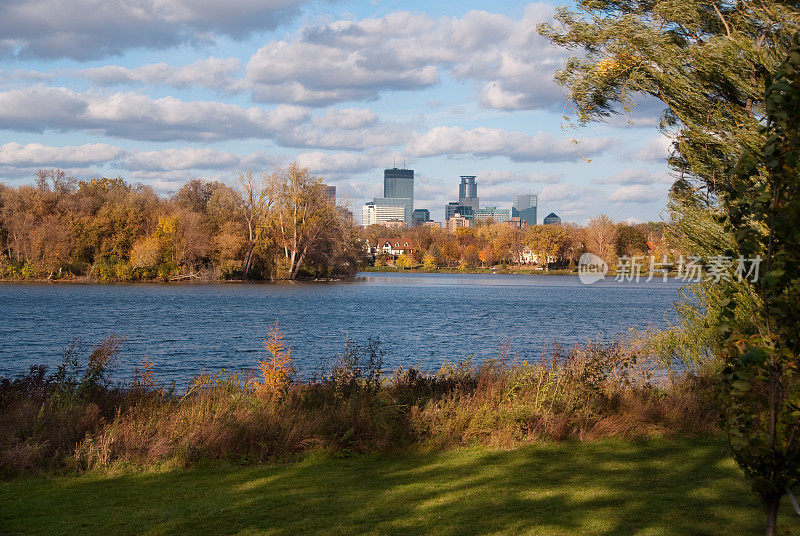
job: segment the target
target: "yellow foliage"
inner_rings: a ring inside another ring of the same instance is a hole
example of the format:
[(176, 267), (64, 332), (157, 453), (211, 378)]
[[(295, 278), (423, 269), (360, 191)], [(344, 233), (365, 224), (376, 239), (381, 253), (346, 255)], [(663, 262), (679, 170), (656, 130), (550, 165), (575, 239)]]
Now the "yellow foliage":
[(159, 238), (168, 238), (172, 237), (176, 234), (178, 226), (178, 217), (163, 217), (159, 217), (159, 219), (155, 232), (155, 236)]
[(264, 341), (265, 348), (270, 354), (267, 358), (259, 361), (260, 381), (253, 380), (252, 384), (257, 396), (264, 398), (274, 398), (284, 394), (291, 383), (295, 371), (291, 357), (291, 348), (285, 345), (283, 341), (283, 335), (277, 323), (268, 330), (268, 339)]

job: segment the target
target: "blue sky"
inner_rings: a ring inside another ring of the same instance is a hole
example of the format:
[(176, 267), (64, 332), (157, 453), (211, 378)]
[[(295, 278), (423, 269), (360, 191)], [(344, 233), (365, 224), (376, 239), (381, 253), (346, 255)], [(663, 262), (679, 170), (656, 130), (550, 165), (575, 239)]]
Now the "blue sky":
[(0, 0), (0, 180), (13, 184), (31, 182), (36, 168), (61, 167), (79, 178), (118, 176), (151, 185), (162, 195), (178, 189), (185, 180), (197, 177), (232, 182), (238, 171), (269, 169), (295, 160), (337, 187), (337, 194), (359, 215), (362, 202), (381, 194), (383, 168), (402, 163), (416, 171), (416, 208), (428, 208), (436, 220), (442, 220), (443, 206), (457, 196), (458, 175), (477, 175), (481, 204), (508, 208), (515, 193), (539, 193), (539, 217), (555, 211), (567, 221), (583, 222), (602, 211), (617, 220), (659, 220), (662, 216), (670, 180), (665, 160), (669, 141), (657, 132), (658, 107), (644, 105), (634, 112), (632, 126), (623, 118), (568, 131), (562, 123), (565, 93), (552, 82), (552, 74), (568, 55), (537, 36), (536, 23), (548, 20), (558, 3), (479, 2), (244, 0), (29, 0), (25, 2)]

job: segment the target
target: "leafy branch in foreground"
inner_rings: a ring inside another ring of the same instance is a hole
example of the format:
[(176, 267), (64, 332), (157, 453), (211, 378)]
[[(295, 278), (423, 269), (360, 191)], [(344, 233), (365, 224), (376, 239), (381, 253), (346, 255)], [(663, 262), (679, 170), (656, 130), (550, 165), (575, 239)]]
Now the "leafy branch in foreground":
[[(734, 456), (752, 482), (753, 488), (763, 500), (768, 512), (767, 534), (776, 534), (777, 514), (781, 497), (800, 482), (800, 310), (800, 120), (800, 42), (790, 52), (787, 60), (767, 84), (765, 100), (768, 124), (763, 130), (766, 140), (762, 150), (745, 154), (734, 169), (723, 193), (727, 216), (726, 224), (733, 233), (739, 250), (747, 255), (764, 257), (765, 272), (758, 282), (750, 284), (750, 292), (758, 297), (755, 330), (736, 330), (724, 322), (719, 329), (728, 336), (723, 397), (726, 423)], [(726, 300), (730, 303), (724, 319), (733, 316), (733, 300)]]

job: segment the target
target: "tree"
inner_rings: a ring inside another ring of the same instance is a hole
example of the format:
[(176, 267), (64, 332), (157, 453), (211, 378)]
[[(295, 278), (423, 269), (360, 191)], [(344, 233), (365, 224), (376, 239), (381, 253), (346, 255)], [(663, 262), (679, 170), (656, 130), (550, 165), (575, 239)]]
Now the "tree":
[[(734, 457), (745, 472), (767, 509), (767, 535), (777, 534), (777, 515), (782, 495), (800, 482), (800, 308), (800, 145), (800, 41), (766, 90), (767, 127), (763, 129), (766, 140), (762, 150), (744, 154), (721, 190), (721, 197), (726, 210), (725, 225), (735, 238), (738, 252), (748, 258), (763, 258), (764, 274), (758, 279), (747, 278), (741, 283), (756, 302), (754, 329), (734, 330), (724, 323), (720, 328), (728, 337), (723, 374), (724, 384), (725, 418)], [(724, 318), (734, 320), (735, 312), (733, 296), (742, 286), (725, 285), (730, 304)]]
[[(556, 78), (569, 89), (580, 123), (600, 120), (623, 109), (629, 110), (635, 96), (645, 94), (663, 103), (662, 131), (676, 137), (669, 165), (682, 176), (671, 191), (671, 211), (677, 218), (676, 225), (688, 243), (718, 255), (763, 250), (773, 266), (781, 263), (775, 241), (787, 240), (800, 226), (800, 222), (789, 195), (793, 191), (774, 169), (768, 174), (760, 155), (780, 154), (791, 170), (792, 152), (767, 143), (768, 134), (793, 138), (791, 130), (780, 127), (780, 115), (792, 116), (786, 109), (777, 114), (778, 102), (773, 103), (773, 113), (766, 110), (763, 87), (787, 56), (800, 26), (800, 6), (795, 2), (712, 2), (696, 0), (673, 2), (667, 0), (619, 2), (581, 2), (578, 12), (563, 8), (556, 17), (562, 27), (542, 25), (540, 31), (558, 45), (582, 48), (586, 55), (571, 58)], [(726, 365), (728, 427), (742, 435), (729, 434), (738, 459), (768, 508), (767, 534), (776, 534), (776, 510), (784, 489), (787, 450), (777, 435), (795, 427), (778, 427), (780, 401), (786, 401), (781, 365), (790, 361), (785, 352), (796, 355), (798, 348), (779, 326), (791, 326), (797, 301), (782, 302), (789, 317), (782, 316), (774, 290), (789, 296), (794, 274), (778, 269), (780, 276), (765, 277), (755, 295), (746, 286), (726, 285), (728, 292), (716, 304), (729, 310), (728, 318), (718, 326), (729, 338)], [(761, 129), (768, 114), (771, 130)], [(751, 377), (736, 377), (737, 371)]]
[(476, 267), (480, 260), (479, 251), (475, 245), (468, 245), (465, 249), (462, 256), (462, 260), (467, 266), (472, 267)]
[(491, 267), (496, 260), (496, 256), (494, 250), (491, 246), (487, 244), (487, 245), (482, 248), (479, 253), (479, 258), (481, 262), (481, 267), (485, 267), (487, 263)]
[(536, 225), (528, 228), (526, 235), (526, 241), (530, 249), (538, 258), (539, 264), (544, 265), (545, 269), (549, 269), (550, 259), (559, 255), (563, 248), (567, 238), (567, 232), (559, 225)]
[(399, 255), (394, 264), (399, 268), (404, 269), (409, 269), (413, 267), (413, 258), (405, 253)]
[[(340, 228), (342, 221), (341, 215), (323, 192), (321, 179), (311, 177), (308, 170), (294, 163), (285, 169), (278, 169), (269, 176), (269, 194), (275, 209), (271, 217), (271, 224), (276, 243), (283, 249), (287, 267), (289, 279), (295, 279), (307, 258), (321, 242), (325, 234), (334, 229)], [(344, 238), (339, 235), (338, 240)]]
[(253, 256), (258, 240), (264, 236), (260, 231), (264, 228), (269, 210), (273, 200), (268, 194), (267, 180), (256, 181), (253, 172), (239, 173), (238, 180), (241, 190), (241, 196), (238, 200), (238, 211), (244, 222), (246, 229), (246, 237), (245, 253), (242, 262), (242, 277), (248, 280), (253, 264)]
[(603, 259), (611, 265), (615, 264), (613, 261), (615, 250), (617, 235), (617, 229), (614, 223), (609, 217), (604, 214), (598, 216), (590, 219), (589, 223), (586, 228), (586, 245), (588, 250)]
[(568, 87), (580, 123), (585, 124), (631, 108), (644, 95), (660, 101), (665, 106), (662, 129), (675, 137), (677, 152), (669, 161), (675, 171), (699, 180), (708, 195), (713, 196), (727, 179), (726, 172), (744, 151), (758, 148), (764, 143), (759, 123), (763, 117), (763, 89), (766, 76), (774, 71), (786, 56), (792, 37), (800, 28), (800, 7), (797, 3), (769, 0), (762, 2), (639, 0), (624, 2), (603, 0), (579, 3), (577, 9), (560, 8), (555, 16), (560, 25), (540, 24), (539, 31), (556, 44), (570, 48), (581, 47), (586, 54), (570, 58), (556, 76), (558, 82)]
[(621, 224), (617, 227), (616, 236), (616, 254), (619, 256), (625, 256), (632, 257), (638, 255), (643, 255), (648, 249), (646, 235), (639, 226), (625, 224)]

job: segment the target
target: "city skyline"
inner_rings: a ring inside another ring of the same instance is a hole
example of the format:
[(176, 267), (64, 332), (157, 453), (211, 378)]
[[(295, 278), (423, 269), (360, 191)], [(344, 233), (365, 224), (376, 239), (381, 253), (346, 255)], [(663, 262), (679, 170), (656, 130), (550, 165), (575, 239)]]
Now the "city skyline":
[[(551, 18), (556, 3), (511, 2), (491, 5), (476, 1), (428, 3), (414, 0), (404, 3), (356, 1), (322, 2), (287, 0), (281, 7), (231, 0), (224, 13), (189, 5), (182, 13), (150, 13), (139, 20), (123, 8), (128, 0), (109, 6), (87, 25), (71, 18), (89, 0), (76, 0), (72, 9), (35, 4), (25, 11), (10, 5), (0, 8), (0, 26), (6, 39), (0, 45), (0, 180), (11, 184), (32, 183), (36, 169), (57, 166), (80, 178), (120, 176), (152, 186), (164, 196), (189, 178), (206, 178), (234, 184), (237, 171), (266, 170), (295, 161), (337, 189), (337, 199), (350, 202), (352, 210), (382, 193), (374, 175), (395, 165), (418, 169), (414, 204), (436, 212), (459, 194), (450, 177), (473, 174), (481, 185), (481, 203), (501, 206), (519, 192), (536, 191), (542, 206), (553, 206), (568, 220), (582, 222), (602, 211), (617, 219), (655, 220), (664, 208), (670, 180), (665, 161), (669, 141), (657, 131), (659, 108), (646, 101), (633, 111), (630, 125), (623, 116), (585, 129), (564, 129), (564, 92), (553, 83), (553, 70), (567, 55), (537, 35), (536, 25)], [(53, 19), (73, 21), (70, 32), (53, 32), (45, 23)]]

